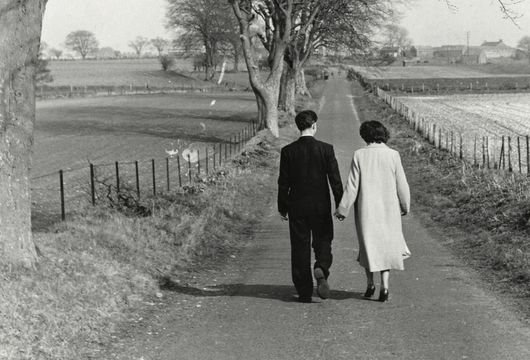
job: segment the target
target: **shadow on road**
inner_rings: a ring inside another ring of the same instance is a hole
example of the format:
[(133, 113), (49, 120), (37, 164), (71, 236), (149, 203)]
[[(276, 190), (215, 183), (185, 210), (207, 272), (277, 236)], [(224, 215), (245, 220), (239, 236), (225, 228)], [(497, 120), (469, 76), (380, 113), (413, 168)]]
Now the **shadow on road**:
[[(197, 288), (192, 286), (177, 283), (167, 278), (163, 278), (159, 287), (163, 290), (171, 291), (182, 294), (200, 297), (218, 297), (222, 296), (237, 297), (248, 297), (277, 300), (287, 302), (293, 302), (297, 300), (294, 295), (295, 291), (293, 286), (283, 285), (259, 284), (243, 284), (239, 283), (231, 284), (223, 284), (201, 288)], [(331, 294), (330, 299), (335, 300), (346, 300), (350, 299), (365, 300), (361, 293), (338, 290), (331, 290)]]

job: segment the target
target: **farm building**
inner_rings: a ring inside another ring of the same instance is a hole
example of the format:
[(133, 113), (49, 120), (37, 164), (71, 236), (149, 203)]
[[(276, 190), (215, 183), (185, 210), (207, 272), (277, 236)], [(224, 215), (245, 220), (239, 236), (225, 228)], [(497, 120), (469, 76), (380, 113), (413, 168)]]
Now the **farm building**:
[(400, 56), (401, 51), (400, 47), (384, 47), (379, 50), (380, 57), (391, 57), (396, 58)]
[(488, 59), (503, 58), (512, 58), (516, 56), (516, 49), (508, 46), (503, 43), (502, 39), (495, 42), (485, 42), (480, 46), (485, 52), (485, 54)]
[(434, 57), (434, 53), (435, 49), (433, 47), (429, 46), (417, 46), (415, 47), (416, 51), (416, 56), (421, 59), (429, 59)]
[(465, 45), (444, 45), (434, 50), (434, 57), (446, 58), (447, 59), (452, 62), (457, 62), (455, 61), (460, 60), (465, 51), (466, 47)]
[(485, 50), (480, 46), (473, 46), (466, 49), (464, 54), (462, 56), (462, 63), (467, 64), (484, 64), (488, 62), (488, 58)]

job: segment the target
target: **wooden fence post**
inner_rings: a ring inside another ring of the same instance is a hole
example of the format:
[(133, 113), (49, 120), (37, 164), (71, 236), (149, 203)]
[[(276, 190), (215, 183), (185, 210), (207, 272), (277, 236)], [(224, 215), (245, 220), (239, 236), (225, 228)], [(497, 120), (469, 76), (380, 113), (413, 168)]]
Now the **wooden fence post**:
[(169, 193), (170, 189), (170, 180), (169, 163), (169, 157), (166, 157), (166, 178), (167, 190)]
[(477, 166), (477, 138), (475, 133), (474, 140), (474, 151), (473, 160), (474, 158), (473, 162), (474, 166)]
[(527, 175), (529, 175), (530, 176), (530, 140), (528, 134), (526, 137), (526, 155), (527, 171)]
[(521, 153), (520, 142), (520, 138), (521, 137), (517, 136), (517, 140), (518, 156), (518, 161), (519, 173), (522, 173)]
[(95, 191), (95, 177), (94, 166), (91, 162), (90, 165), (90, 175), (91, 193), (91, 197), (92, 205), (94, 205), (96, 204)]
[(117, 160), (115, 163), (116, 182), (116, 192), (119, 202), (120, 184), (119, 168), (119, 164)]
[(511, 157), (511, 149), (512, 151), (511, 144), (511, 138), (512, 137), (508, 136), (508, 171), (511, 172), (513, 171)]
[(182, 187), (182, 182), (181, 167), (180, 156), (177, 156), (177, 161), (178, 173), (179, 187)]
[(138, 161), (135, 161), (135, 169), (136, 185), (136, 189), (138, 198), (140, 198), (140, 191), (139, 174), (139, 170)]
[(59, 173), (60, 187), (60, 191), (61, 211), (61, 217), (62, 221), (64, 221), (66, 217), (65, 214), (65, 202), (64, 189), (64, 185), (63, 170), (60, 170)]
[(460, 140), (459, 155), (460, 160), (463, 160), (463, 137), (461, 132), (459, 135)]
[(155, 161), (153, 158), (151, 162), (152, 164), (152, 179), (153, 191), (153, 195), (156, 196), (156, 177), (155, 172), (156, 174), (155, 167)]
[(191, 183), (192, 181), (191, 163), (191, 157), (189, 153), (188, 154), (188, 182)]
[(198, 148), (197, 151), (197, 172), (200, 176), (201, 171), (200, 158), (200, 152)]

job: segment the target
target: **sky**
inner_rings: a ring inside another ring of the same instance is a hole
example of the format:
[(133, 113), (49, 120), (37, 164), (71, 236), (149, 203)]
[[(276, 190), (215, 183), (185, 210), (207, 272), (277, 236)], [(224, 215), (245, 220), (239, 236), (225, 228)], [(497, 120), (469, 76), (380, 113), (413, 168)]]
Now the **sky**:
[[(44, 17), (42, 40), (52, 47), (63, 48), (64, 40), (69, 32), (77, 30), (88, 30), (94, 33), (99, 41), (101, 47), (108, 46), (118, 50), (128, 52), (132, 51), (127, 44), (137, 36), (142, 36), (150, 39), (159, 36), (169, 39), (173, 35), (164, 28), (165, 20), (166, 0), (49, 0)], [(523, 16), (517, 20), (519, 28), (509, 20), (503, 18), (497, 0), (448, 0), (458, 7), (450, 10), (445, 0), (410, 0), (410, 5), (402, 9), (403, 14), (401, 25), (408, 29), (414, 45), (466, 44), (466, 32), (470, 34), (470, 45), (479, 45), (484, 41), (496, 41), (501, 39), (510, 46), (515, 46), (520, 38), (525, 35), (530, 35), (530, 0), (522, 0), (519, 5), (514, 6), (514, 10)], [(518, 0), (505, 0), (509, 2)]]

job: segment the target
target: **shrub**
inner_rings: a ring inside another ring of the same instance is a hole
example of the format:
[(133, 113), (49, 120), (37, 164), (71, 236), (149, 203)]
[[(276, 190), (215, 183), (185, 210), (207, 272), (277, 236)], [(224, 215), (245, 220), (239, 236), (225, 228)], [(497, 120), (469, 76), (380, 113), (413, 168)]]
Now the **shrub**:
[(159, 58), (160, 63), (163, 71), (166, 71), (173, 66), (174, 62), (174, 58), (172, 56), (166, 55), (161, 55)]

